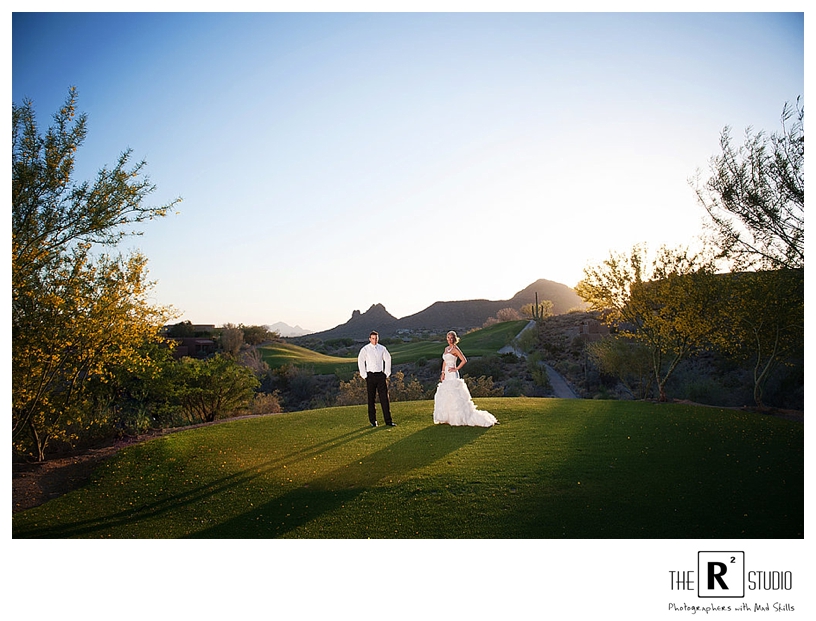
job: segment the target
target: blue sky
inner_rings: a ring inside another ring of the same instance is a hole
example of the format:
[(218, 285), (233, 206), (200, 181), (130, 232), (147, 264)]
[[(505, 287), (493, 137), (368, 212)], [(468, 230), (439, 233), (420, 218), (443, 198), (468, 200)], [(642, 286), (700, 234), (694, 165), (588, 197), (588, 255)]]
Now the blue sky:
[(739, 138), (747, 127), (776, 131), (783, 105), (804, 94), (804, 23), (803, 14), (735, 13), (385, 13), (139, 13), (14, 14), (12, 21), (12, 96), (15, 104), (31, 98), (44, 129), (73, 84), (79, 91), (79, 108), (88, 114), (89, 137), (78, 155), (78, 178), (89, 179), (127, 148), (147, 163), (147, 174), (157, 186), (151, 204), (183, 197), (176, 214), (149, 224), (123, 247), (147, 254), (156, 302), (173, 306), (194, 323), (297, 324), (312, 330), (329, 329), (379, 301), (397, 318), (418, 312), (438, 300), (505, 299), (540, 277), (575, 286), (586, 266), (642, 241), (651, 246), (689, 244), (701, 231), (703, 214), (687, 181), (718, 152), (719, 133), (728, 124)]

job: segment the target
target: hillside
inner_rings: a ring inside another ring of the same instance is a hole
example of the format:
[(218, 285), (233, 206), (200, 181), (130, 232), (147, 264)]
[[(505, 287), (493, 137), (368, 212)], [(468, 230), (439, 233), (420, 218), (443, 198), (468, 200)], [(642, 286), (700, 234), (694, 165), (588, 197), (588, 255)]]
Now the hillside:
[(382, 337), (395, 336), (399, 330), (417, 331), (422, 330), (438, 331), (455, 330), (462, 332), (482, 326), (488, 318), (505, 308), (519, 309), (526, 304), (534, 303), (537, 292), (539, 301), (550, 300), (553, 304), (552, 314), (563, 314), (574, 308), (584, 308), (583, 302), (573, 289), (562, 284), (544, 279), (540, 279), (516, 293), (511, 299), (494, 301), (483, 299), (456, 301), (439, 301), (420, 312), (398, 319), (389, 313), (382, 304), (374, 304), (365, 313), (355, 310), (347, 322), (329, 330), (309, 335), (323, 340), (347, 337), (359, 340), (365, 340), (371, 330), (377, 330)]
[(309, 336), (319, 338), (324, 340), (349, 337), (358, 340), (365, 341), (372, 330), (376, 330), (383, 336), (388, 336), (396, 333), (398, 320), (386, 310), (382, 304), (378, 303), (373, 305), (364, 313), (354, 309), (351, 317), (347, 322), (329, 330), (310, 334)]

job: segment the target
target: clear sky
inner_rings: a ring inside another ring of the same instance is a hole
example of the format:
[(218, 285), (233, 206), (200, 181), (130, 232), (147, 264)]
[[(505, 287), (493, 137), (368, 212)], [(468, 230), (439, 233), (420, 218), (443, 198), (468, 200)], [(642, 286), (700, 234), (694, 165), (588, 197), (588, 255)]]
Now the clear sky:
[(156, 302), (174, 307), (193, 323), (296, 324), (311, 330), (325, 330), (348, 320), (353, 310), (381, 303), (397, 318), (413, 314), (439, 300), (506, 299), (540, 277), (575, 286), (586, 266), (642, 241), (652, 246), (688, 244), (700, 233), (703, 214), (687, 181), (717, 153), (720, 131), (729, 124), (739, 139), (746, 127), (776, 131), (783, 105), (804, 95), (804, 19), (802, 13), (313, 13), (14, 13), (12, 20), (12, 96), (15, 104), (31, 98), (44, 129), (73, 84), (79, 91), (79, 109), (88, 114), (88, 139), (78, 154), (78, 178), (89, 179), (129, 147), (157, 186), (151, 204), (183, 197), (176, 214), (143, 226), (144, 236), (127, 240), (124, 249), (140, 249), (148, 258)]

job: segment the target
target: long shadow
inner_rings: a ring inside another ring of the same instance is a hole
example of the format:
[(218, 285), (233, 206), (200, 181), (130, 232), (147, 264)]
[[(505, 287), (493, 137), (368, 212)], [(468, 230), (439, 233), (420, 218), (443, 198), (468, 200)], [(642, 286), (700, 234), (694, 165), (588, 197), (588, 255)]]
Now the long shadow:
[[(433, 425), (414, 433), (364, 458), (363, 463), (354, 461), (308, 483), (308, 487), (301, 487), (271, 501), (262, 508), (254, 510), (192, 536), (213, 538), (256, 537), (280, 536), (282, 522), (288, 530), (312, 519), (321, 512), (333, 510), (386, 476), (394, 476), (428, 464), (476, 439), (486, 428), (441, 429)], [(171, 496), (106, 515), (13, 533), (13, 538), (62, 538), (92, 536), (96, 533), (118, 527), (126, 527), (212, 498), (233, 488), (244, 487), (274, 470), (305, 460), (355, 441), (373, 431), (369, 429), (359, 429), (327, 439), (267, 461), (248, 470), (232, 474)], [(292, 521), (291, 506), (320, 508), (319, 512), (311, 511)]]
[(801, 538), (804, 531), (804, 439), (801, 433), (782, 424), (765, 425), (762, 420), (736, 413), (730, 421), (718, 418), (713, 411), (702, 416), (668, 403), (646, 409), (647, 403), (634, 404), (632, 413), (605, 414), (597, 405), (568, 429), (577, 431), (568, 437), (569, 451), (561, 451), (561, 461), (544, 460), (531, 479), (540, 483), (520, 490), (505, 516), (505, 524), (512, 524), (512, 537), (535, 538), (616, 539), (762, 539)]
[(48, 538), (65, 538), (91, 535), (95, 532), (119, 526), (124, 526), (158, 516), (186, 505), (191, 505), (238, 486), (244, 485), (274, 469), (289, 465), (351, 442), (363, 436), (368, 430), (360, 429), (327, 439), (291, 453), (286, 454), (253, 467), (252, 472), (245, 471), (232, 474), (177, 494), (111, 514), (82, 520), (65, 522), (57, 526), (27, 530), (22, 534), (14, 533), (13, 537)]
[(434, 425), (414, 433), (364, 458), (362, 463), (357, 462), (338, 468), (263, 505), (225, 522), (191, 535), (192, 538), (266, 538), (279, 537), (313, 520), (321, 515), (338, 509), (383, 479), (400, 475), (429, 464), (475, 440), (488, 429), (475, 427), (455, 428)]

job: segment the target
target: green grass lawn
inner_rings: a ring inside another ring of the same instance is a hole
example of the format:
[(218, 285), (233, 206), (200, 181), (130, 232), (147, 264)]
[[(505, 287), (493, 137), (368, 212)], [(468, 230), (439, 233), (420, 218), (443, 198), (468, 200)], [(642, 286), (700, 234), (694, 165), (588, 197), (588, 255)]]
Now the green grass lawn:
[[(325, 355), (290, 343), (283, 342), (260, 346), (259, 350), (264, 361), (273, 369), (289, 364), (312, 367), (316, 374), (336, 374), (345, 380), (357, 370), (356, 354), (350, 358)], [(466, 356), (479, 356), (496, 354), (502, 347), (510, 342), (527, 324), (527, 320), (506, 322), (469, 333), (461, 338), (460, 346)], [(422, 358), (429, 360), (441, 357), (446, 342), (440, 341), (423, 341), (418, 342), (387, 345), (394, 364), (412, 363)]]
[(393, 403), (396, 428), (369, 428), (364, 406), (341, 407), (238, 420), (175, 433), (123, 450), (97, 470), (88, 485), (39, 507), (12, 515), (13, 537), (180, 538), (802, 538), (804, 519), (803, 424), (732, 410), (669, 404), (553, 399), (499, 398), (475, 400), (481, 407), (494, 413), (502, 423), (492, 428), (454, 428), (432, 424), (432, 401)]
[(348, 374), (357, 369), (357, 358), (345, 358), (323, 354), (290, 343), (282, 342), (262, 346), (258, 348), (262, 358), (273, 369), (289, 364), (312, 367), (317, 374)]

